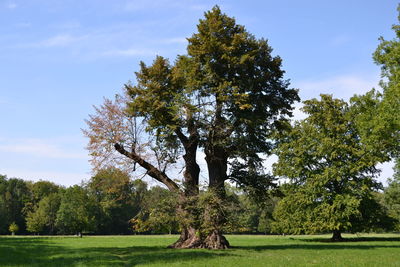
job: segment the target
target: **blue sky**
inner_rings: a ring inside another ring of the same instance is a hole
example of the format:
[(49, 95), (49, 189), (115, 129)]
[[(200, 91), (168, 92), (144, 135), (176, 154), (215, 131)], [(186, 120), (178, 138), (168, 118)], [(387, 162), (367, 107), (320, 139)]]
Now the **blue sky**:
[[(323, 0), (239, 1), (155, 0), (149, 1), (127, 0), (0, 0), (0, 142), (0, 174), (32, 180), (46, 179), (64, 185), (72, 185), (90, 177), (90, 167), (85, 146), (87, 141), (80, 132), (85, 126), (84, 121), (93, 110), (93, 105), (99, 105), (104, 97), (112, 97), (129, 80), (133, 80), (140, 60), (150, 63), (157, 54), (174, 60), (177, 54), (185, 54), (186, 38), (196, 31), (196, 24), (205, 11), (218, 4), (225, 13), (234, 17), (258, 38), (266, 38), (274, 49), (273, 54), (282, 56), (286, 77), (292, 81), (292, 86), (300, 89), (300, 95), (303, 100), (316, 97), (321, 93), (330, 93), (339, 98), (347, 99), (356, 93), (361, 94), (377, 86), (379, 79), (379, 67), (374, 64), (371, 56), (378, 44), (378, 37), (393, 38), (391, 25), (397, 22), (397, 0), (339, 0), (333, 1)], [(380, 180), (383, 181), (392, 174), (390, 165), (386, 164)]]

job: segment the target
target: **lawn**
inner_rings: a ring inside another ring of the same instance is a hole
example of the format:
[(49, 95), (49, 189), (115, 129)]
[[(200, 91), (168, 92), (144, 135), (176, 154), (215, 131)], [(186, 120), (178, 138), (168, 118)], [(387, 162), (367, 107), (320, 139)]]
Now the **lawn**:
[(96, 236), (79, 238), (75, 237), (5, 237), (0, 237), (0, 266), (224, 266), (244, 266), (248, 267), (257, 266), (376, 266), (384, 267), (389, 266), (400, 266), (400, 235), (343, 235), (349, 241), (336, 243), (327, 242), (328, 236), (242, 236), (236, 235), (228, 236), (232, 249), (222, 251), (200, 250), (181, 250), (167, 249), (166, 246), (176, 240), (178, 236)]

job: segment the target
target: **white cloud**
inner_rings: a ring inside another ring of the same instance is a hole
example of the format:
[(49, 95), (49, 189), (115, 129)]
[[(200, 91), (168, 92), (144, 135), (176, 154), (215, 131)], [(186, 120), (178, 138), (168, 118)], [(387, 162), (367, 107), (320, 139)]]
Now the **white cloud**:
[(42, 47), (48, 47), (65, 46), (69, 45), (80, 40), (84, 39), (84, 37), (82, 36), (75, 36), (68, 34), (61, 34), (54, 36), (42, 41), (38, 43), (37, 42), (37, 46)]
[(187, 43), (187, 39), (184, 37), (177, 37), (175, 38), (170, 38), (162, 40), (163, 43), (168, 44), (185, 44)]
[(347, 101), (355, 94), (362, 94), (370, 90), (374, 87), (377, 88), (379, 80), (379, 73), (373, 73), (375, 74), (362, 75), (352, 74), (335, 76), (324, 79), (316, 80), (308, 80), (296, 82), (293, 82), (293, 86), (300, 89), (300, 93), (302, 100), (318, 97), (320, 93), (321, 94), (332, 94), (334, 98), (339, 98), (343, 99)]
[(55, 159), (86, 159), (88, 158), (86, 154), (82, 152), (71, 151), (67, 149), (68, 145), (62, 142), (58, 143), (54, 140), (38, 139), (15, 139), (11, 140), (2, 138), (0, 141), (0, 152), (11, 153), (15, 154), (28, 155), (42, 158)]
[(106, 56), (125, 56), (129, 57), (134, 56), (153, 56), (158, 54), (158, 53), (152, 50), (143, 49), (129, 48), (127, 49), (119, 49), (111, 50), (103, 52), (103, 55)]
[(76, 35), (66, 34), (62, 33), (64, 34), (57, 34), (51, 37), (41, 40), (33, 42), (28, 43), (24, 43), (17, 45), (17, 47), (24, 48), (43, 48), (60, 47), (64, 47), (73, 45), (83, 41), (89, 38), (89, 36), (87, 35)]
[(15, 3), (9, 3), (5, 6), (9, 9), (13, 9), (17, 8), (17, 4)]

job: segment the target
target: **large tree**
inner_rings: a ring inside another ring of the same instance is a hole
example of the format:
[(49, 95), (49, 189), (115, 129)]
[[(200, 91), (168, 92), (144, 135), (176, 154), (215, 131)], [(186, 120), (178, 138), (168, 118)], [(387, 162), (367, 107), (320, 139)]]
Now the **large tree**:
[(341, 240), (341, 231), (350, 231), (369, 230), (378, 225), (381, 213), (377, 202), (374, 197), (373, 192), (381, 188), (379, 183), (374, 179), (379, 172), (375, 167), (381, 160), (380, 153), (376, 154), (370, 147), (362, 142), (354, 119), (355, 115), (346, 102), (338, 99), (333, 99), (331, 95), (321, 95), (321, 100), (313, 99), (304, 102), (303, 110), (308, 116), (305, 120), (296, 122), (290, 131), (283, 135), (276, 151), (280, 159), (274, 166), (275, 174), (288, 179), (290, 183), (284, 187), (286, 195), (279, 203), (274, 213), (276, 230), (285, 233), (315, 233), (329, 231), (333, 232), (332, 240)]
[[(167, 188), (180, 194), (179, 211), (181, 215), (181, 238), (171, 247), (192, 247), (225, 248), (230, 245), (222, 235), (221, 228), (226, 221), (218, 203), (223, 203), (225, 198), (224, 182), (230, 178), (240, 186), (264, 189), (271, 185), (271, 177), (263, 172), (261, 154), (269, 154), (272, 146), (271, 132), (285, 125), (284, 121), (290, 116), (293, 102), (298, 100), (297, 90), (289, 89), (289, 82), (283, 79), (284, 72), (281, 68), (281, 58), (270, 55), (272, 50), (265, 39), (257, 39), (241, 25), (236, 24), (235, 20), (222, 13), (218, 7), (213, 7), (198, 24), (198, 32), (188, 39), (187, 55), (179, 56), (172, 66), (164, 57), (157, 57), (149, 67), (142, 62), (136, 76), (136, 83), (125, 86), (128, 97), (126, 102), (127, 108), (121, 113), (124, 117), (144, 124), (150, 141), (146, 142), (154, 158), (143, 152), (143, 145), (139, 148), (138, 135), (132, 143), (123, 138), (118, 138), (121, 134), (103, 134), (109, 132), (107, 128), (124, 128), (121, 121), (112, 116), (101, 116), (107, 108), (101, 109), (88, 121), (89, 129), (85, 132), (91, 139), (89, 148), (101, 148), (93, 152), (102, 155), (101, 146), (109, 147), (111, 141), (118, 152), (144, 168), (147, 175), (164, 184)], [(207, 165), (209, 193), (214, 195), (211, 199), (216, 200), (201, 208), (197, 207), (199, 191), (199, 178), (200, 168), (196, 161), (198, 148), (204, 152)], [(184, 167), (182, 187), (167, 174), (167, 169), (159, 167), (178, 161), (182, 158)], [(98, 123), (99, 114), (104, 120), (111, 117), (115, 126), (110, 126), (109, 122)], [(203, 227), (206, 220), (212, 227)], [(105, 141), (104, 135), (113, 137)]]

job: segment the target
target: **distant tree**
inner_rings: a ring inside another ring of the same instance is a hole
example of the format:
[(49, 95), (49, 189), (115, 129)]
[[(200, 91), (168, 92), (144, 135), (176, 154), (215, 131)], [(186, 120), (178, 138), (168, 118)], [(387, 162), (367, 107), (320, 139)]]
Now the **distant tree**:
[(269, 197), (260, 199), (252, 194), (239, 189), (232, 190), (232, 187), (226, 187), (229, 188), (228, 193), (231, 199), (231, 203), (235, 205), (229, 209), (231, 213), (229, 217), (229, 223), (230, 229), (226, 229), (232, 233), (249, 233), (253, 234), (258, 233), (271, 233), (272, 213), (279, 198), (274, 194), (276, 193), (269, 192)]
[(97, 232), (104, 234), (125, 234), (130, 233), (129, 220), (138, 213), (140, 202), (136, 202), (136, 190), (135, 185), (141, 186), (141, 184), (132, 182), (129, 174), (121, 170), (114, 167), (111, 167), (99, 170), (89, 181), (87, 185), (90, 194), (94, 197), (100, 208), (100, 212), (96, 218), (98, 226)]
[(40, 233), (43, 231), (46, 224), (46, 214), (44, 210), (45, 209), (36, 208), (38, 209), (34, 212), (29, 212), (26, 217), (27, 231), (34, 233)]
[(8, 230), (7, 227), (14, 221), (19, 227), (20, 232), (24, 233), (26, 228), (24, 212), (23, 211), (26, 204), (29, 201), (30, 193), (27, 182), (21, 179), (13, 178), (8, 179), (6, 176), (0, 176), (0, 209), (3, 212), (0, 217), (0, 233), (6, 234)]
[[(236, 24), (235, 19), (227, 16), (217, 6), (205, 14), (205, 18), (200, 20), (197, 33), (188, 38), (188, 54), (178, 57), (173, 66), (164, 57), (157, 57), (149, 67), (142, 62), (136, 76), (137, 84), (127, 84), (127, 110), (131, 117), (144, 124), (147, 132), (143, 137), (150, 137), (150, 142), (140, 143), (138, 138), (124, 139), (126, 131), (118, 131), (118, 129), (130, 129), (125, 116), (121, 117), (110, 111), (106, 104), (88, 121), (89, 130), (85, 132), (90, 139), (89, 148), (94, 158), (105, 158), (114, 152), (109, 148), (113, 146), (119, 153), (146, 170), (146, 174), (165, 185), (169, 190), (180, 194), (179, 208), (182, 232), (178, 241), (171, 247), (182, 248), (192, 248), (203, 247), (217, 249), (230, 246), (221, 231), (226, 221), (219, 203), (225, 205), (225, 181), (229, 179), (244, 187), (252, 187), (264, 192), (272, 183), (271, 177), (264, 173), (261, 154), (270, 154), (272, 145), (271, 134), (275, 129), (280, 128), (291, 114), (293, 103), (299, 100), (297, 90), (289, 89), (289, 82), (283, 79), (284, 72), (281, 68), (281, 58), (271, 56), (272, 49), (264, 39), (257, 39), (241, 25)], [(200, 169), (196, 161), (196, 153), (199, 148), (205, 152), (207, 165), (209, 192), (215, 196), (208, 200), (216, 200), (204, 209), (205, 214), (198, 214), (194, 204), (199, 202), (199, 177)], [(185, 169), (182, 182), (183, 187), (168, 175), (164, 167), (181, 159)], [(203, 219), (212, 223), (204, 229)], [(217, 216), (207, 218), (207, 214)], [(143, 146), (148, 153), (143, 153)], [(150, 153), (156, 157), (149, 157)]]
[(66, 189), (64, 193), (62, 194), (60, 206), (58, 210), (56, 219), (55, 224), (60, 233), (67, 234), (78, 234), (84, 231), (93, 231), (95, 227), (94, 214), (95, 203), (94, 200), (89, 198), (87, 191), (83, 188), (77, 185), (71, 187)]
[(168, 233), (176, 233), (179, 228), (179, 219), (176, 213), (176, 209), (178, 205), (177, 195), (167, 189), (157, 186), (155, 186), (148, 190), (143, 200), (140, 212), (134, 217), (131, 220), (133, 228), (136, 232)]
[(7, 183), (7, 177), (4, 175), (0, 175), (0, 215), (1, 213), (0, 220), (0, 233), (3, 234), (7, 233), (8, 230), (7, 227), (9, 225), (8, 220), (7, 207), (5, 195), (6, 191)]
[(15, 233), (19, 231), (19, 226), (14, 222), (10, 224), (9, 229), (9, 231), (13, 234), (11, 235), (15, 235)]
[(369, 230), (380, 223), (380, 207), (373, 195), (374, 191), (381, 189), (381, 185), (374, 179), (379, 172), (376, 168), (376, 164), (381, 161), (380, 153), (376, 154), (366, 145), (362, 142), (354, 120), (354, 114), (346, 102), (333, 98), (329, 95), (321, 95), (321, 100), (313, 99), (304, 102), (303, 111), (309, 116), (305, 119), (295, 123), (291, 130), (282, 137), (276, 152), (280, 159), (274, 166), (274, 173), (289, 180), (290, 184), (286, 186), (286, 195), (279, 203), (274, 213), (276, 230), (285, 233), (313, 233), (329, 231), (333, 232), (332, 240), (342, 240), (341, 232), (349, 231)]
[(26, 217), (27, 229), (29, 232), (38, 233), (44, 232), (48, 234), (55, 234), (56, 230), (55, 224), (56, 226), (57, 213), (59, 209), (60, 205), (61, 197), (59, 193), (51, 193), (40, 200), (36, 208), (33, 212), (29, 212)]
[(27, 184), (29, 189), (29, 199), (27, 200), (23, 209), (23, 213), (27, 218), (30, 217), (32, 218), (32, 215), (38, 207), (40, 201), (50, 195), (58, 193), (61, 188), (61, 187), (53, 183), (48, 181), (44, 181), (40, 180), (40, 181), (33, 183), (29, 183)]

